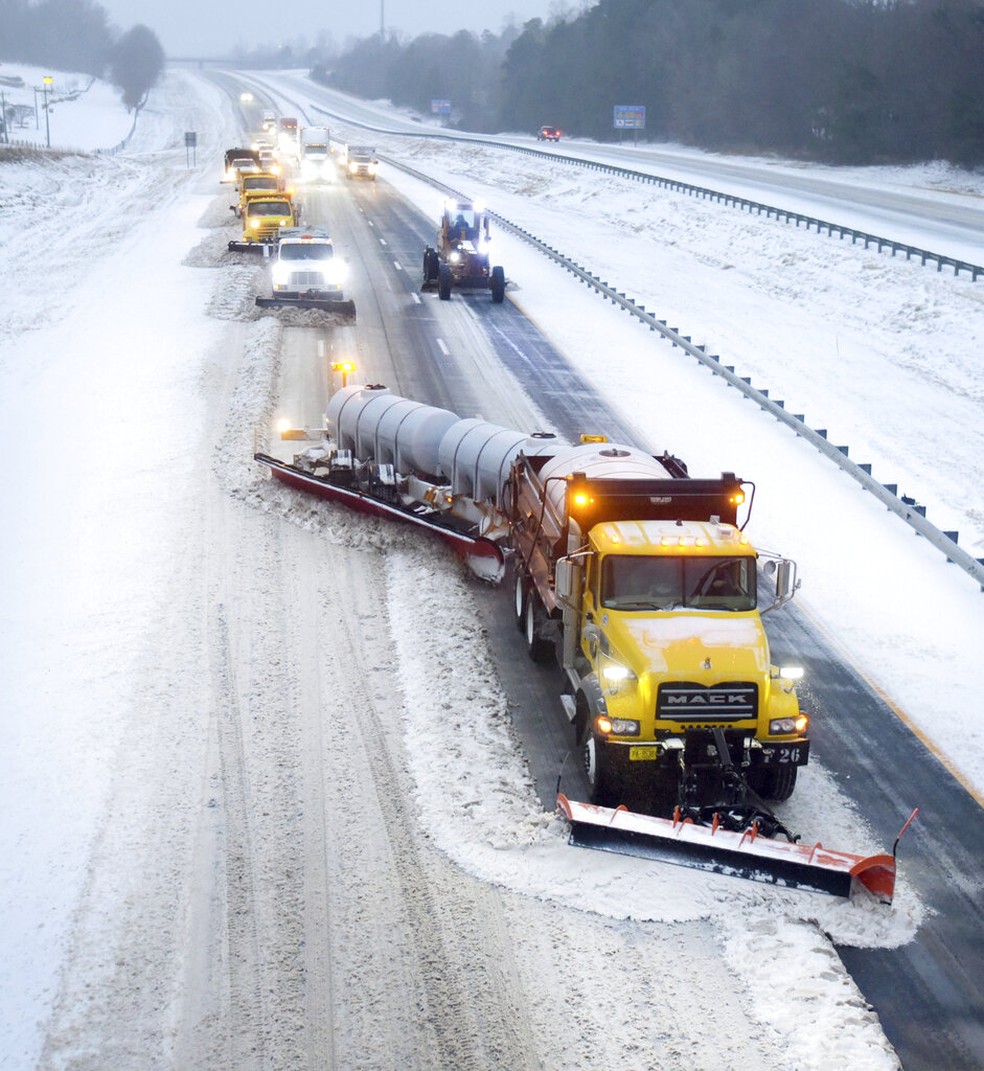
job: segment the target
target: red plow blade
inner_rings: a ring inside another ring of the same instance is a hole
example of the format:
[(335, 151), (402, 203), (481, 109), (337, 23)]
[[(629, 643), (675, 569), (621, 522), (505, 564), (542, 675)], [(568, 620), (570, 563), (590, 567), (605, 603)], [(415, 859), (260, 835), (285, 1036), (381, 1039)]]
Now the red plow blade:
[(615, 809), (574, 801), (558, 794), (558, 807), (570, 824), (570, 844), (611, 852), (659, 860), (702, 870), (787, 887), (849, 897), (864, 889), (883, 903), (892, 903), (897, 868), (894, 855), (882, 854), (867, 857), (828, 849), (818, 843), (812, 846), (770, 839), (757, 833), (754, 826), (743, 833), (697, 824), (690, 820), (666, 819), (632, 812), (622, 807)]
[(369, 515), (404, 521), (424, 528), (436, 535), (453, 549), (479, 579), (494, 584), (500, 580), (504, 571), (504, 556), (498, 545), (489, 539), (464, 532), (438, 522), (436, 513), (419, 513), (369, 496), (356, 489), (338, 486), (321, 477), (262, 453), (255, 453), (254, 459), (270, 468), (278, 479), (292, 487), (342, 504)]

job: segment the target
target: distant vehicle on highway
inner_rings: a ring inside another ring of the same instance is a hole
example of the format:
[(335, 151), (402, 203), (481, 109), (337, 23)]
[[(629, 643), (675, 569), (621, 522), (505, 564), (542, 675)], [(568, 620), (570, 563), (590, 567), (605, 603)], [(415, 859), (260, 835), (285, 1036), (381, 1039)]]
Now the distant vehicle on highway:
[(559, 128), (552, 126), (545, 125), (540, 128), (537, 134), (537, 140), (553, 141), (557, 142), (561, 139), (562, 133)]

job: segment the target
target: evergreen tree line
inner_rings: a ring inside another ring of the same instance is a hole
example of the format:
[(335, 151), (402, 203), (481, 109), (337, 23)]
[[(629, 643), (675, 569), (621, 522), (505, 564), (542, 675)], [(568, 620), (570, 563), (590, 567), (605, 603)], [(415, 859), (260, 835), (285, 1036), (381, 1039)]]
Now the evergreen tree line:
[(164, 69), (165, 55), (156, 35), (144, 25), (137, 25), (122, 34), (110, 25), (106, 10), (89, 0), (0, 0), (0, 61), (25, 63), (54, 70), (75, 71), (107, 79), (119, 88), (128, 110), (141, 106)]
[(435, 97), (452, 100), (452, 125), (479, 131), (535, 130), (542, 124), (556, 125), (569, 134), (609, 141), (623, 135), (612, 126), (614, 105), (645, 105), (647, 140), (674, 141), (715, 150), (768, 152), (839, 163), (907, 162), (942, 158), (971, 167), (984, 161), (984, 0), (604, 0), (574, 16), (531, 20), (499, 35), (423, 35), (405, 43), (377, 36), (358, 42), (328, 68), (320, 65), (312, 73), (339, 88), (366, 97), (383, 97), (428, 113)]

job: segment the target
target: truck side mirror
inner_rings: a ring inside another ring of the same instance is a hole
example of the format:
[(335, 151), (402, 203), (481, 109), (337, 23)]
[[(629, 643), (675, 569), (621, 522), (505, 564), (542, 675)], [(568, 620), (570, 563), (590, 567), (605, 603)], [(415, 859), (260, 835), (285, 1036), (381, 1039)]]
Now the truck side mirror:
[(782, 558), (766, 561), (764, 571), (767, 576), (775, 576), (775, 597), (771, 606), (766, 608), (763, 613), (780, 606), (791, 599), (800, 586), (800, 582), (797, 577), (797, 569), (794, 561)]
[(568, 558), (562, 558), (557, 561), (555, 568), (555, 590), (558, 600), (564, 602), (572, 601), (577, 595), (576, 585), (577, 581), (575, 562)]
[(782, 560), (777, 563), (775, 572), (776, 594), (777, 599), (784, 601), (791, 594), (792, 572), (791, 563), (787, 560)]

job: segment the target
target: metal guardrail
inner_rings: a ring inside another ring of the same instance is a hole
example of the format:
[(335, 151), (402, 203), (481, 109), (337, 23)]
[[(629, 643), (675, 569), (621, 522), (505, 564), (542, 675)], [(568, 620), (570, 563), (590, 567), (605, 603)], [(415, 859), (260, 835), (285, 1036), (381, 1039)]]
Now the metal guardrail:
[[(489, 211), (491, 215), (501, 227), (528, 243), (594, 290), (702, 363), (706, 367), (813, 446), (900, 518), (976, 581), (984, 592), (984, 558), (976, 558), (958, 546), (958, 532), (941, 530), (927, 520), (925, 507), (914, 498), (898, 494), (897, 484), (880, 483), (871, 476), (871, 464), (853, 462), (849, 457), (849, 447), (835, 445), (828, 440), (826, 429), (808, 427), (804, 415), (787, 412), (784, 401), (771, 398), (769, 390), (752, 386), (750, 378), (739, 376), (733, 366), (722, 364), (720, 356), (707, 353), (705, 346), (692, 343), (692, 338), (669, 326), (631, 298), (521, 227), (497, 213)], [(381, 155), (388, 164), (453, 196), (467, 197), (459, 191), (397, 160)]]
[(109, 148), (95, 150), (98, 155), (115, 155), (127, 147), (135, 132), (141, 108), (138, 106), (134, 111), (134, 115), (130, 130), (120, 142)]
[(934, 262), (938, 273), (945, 267), (952, 267), (955, 276), (967, 271), (975, 282), (984, 275), (984, 267), (931, 251), (842, 225), (702, 186), (597, 161), (471, 136), (466, 138), (432, 131), (395, 131), (358, 122), (312, 104), (312, 109), (330, 117), (379, 133), (395, 136), (424, 138), (481, 145), (609, 174), (748, 211), (760, 215), (816, 230), (818, 234), (836, 235), (840, 240), (850, 236), (852, 245), (863, 242), (865, 250), (874, 245), (879, 253), (889, 250), (892, 256), (905, 253), (905, 260), (918, 259), (923, 267)]

